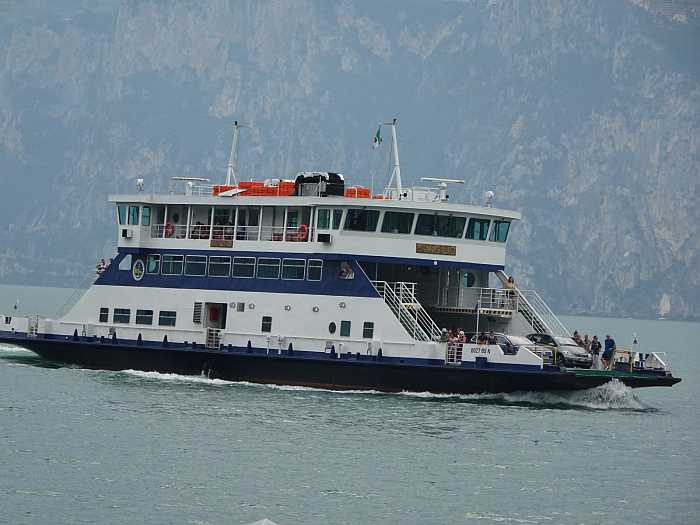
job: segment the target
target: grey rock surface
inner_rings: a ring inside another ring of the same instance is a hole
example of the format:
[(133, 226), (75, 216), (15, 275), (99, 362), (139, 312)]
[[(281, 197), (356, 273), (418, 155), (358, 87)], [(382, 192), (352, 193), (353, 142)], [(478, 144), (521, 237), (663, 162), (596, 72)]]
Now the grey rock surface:
[(468, 182), (452, 199), (478, 203), (486, 190), (496, 191), (496, 205), (523, 211), (523, 221), (513, 230), (508, 266), (522, 287), (535, 287), (560, 312), (598, 315), (656, 317), (661, 303), (669, 305), (669, 318), (700, 318), (700, 241), (694, 227), (700, 222), (699, 160), (700, 142), (700, 17), (693, 2), (504, 1), (438, 2), (415, 0), (396, 2), (254, 1), (82, 2), (60, 1), (0, 3), (0, 282), (76, 286), (90, 273), (96, 259), (112, 254), (115, 244), (114, 212), (105, 200), (108, 193), (133, 191), (136, 178), (145, 178), (147, 187), (165, 189), (170, 175), (224, 178), (233, 119), (245, 121), (239, 165), (242, 178), (290, 177), (303, 168), (343, 171), (355, 183), (379, 187), (387, 175), (387, 150), (378, 153), (368, 148), (377, 121), (399, 117), (402, 172), (409, 182), (424, 176), (463, 178)]

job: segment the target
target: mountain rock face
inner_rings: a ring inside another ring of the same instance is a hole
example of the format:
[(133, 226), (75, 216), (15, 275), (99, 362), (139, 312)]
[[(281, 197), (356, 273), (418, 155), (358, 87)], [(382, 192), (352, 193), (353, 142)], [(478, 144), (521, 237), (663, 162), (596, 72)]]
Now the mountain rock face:
[(52, 0), (0, 4), (0, 282), (76, 287), (90, 274), (96, 260), (115, 252), (115, 213), (105, 200), (109, 193), (134, 191), (136, 178), (145, 178), (147, 188), (166, 189), (171, 175), (224, 178), (233, 120), (244, 121), (239, 160), (241, 178), (291, 177), (304, 168), (342, 171), (354, 183), (380, 187), (386, 182), (388, 148), (372, 152), (369, 146), (377, 122), (398, 117), (402, 173), (408, 184), (427, 176), (465, 179), (466, 185), (453, 191), (452, 200), (481, 203), (485, 191), (494, 190), (496, 206), (522, 210), (523, 220), (514, 228), (509, 245), (509, 268), (521, 287), (536, 287), (555, 310), (568, 313), (655, 317), (661, 302), (674, 318), (700, 318), (700, 187), (700, 19), (692, 3), (562, 0), (348, 2), (260, 0), (191, 2), (183, 0), (138, 2)]

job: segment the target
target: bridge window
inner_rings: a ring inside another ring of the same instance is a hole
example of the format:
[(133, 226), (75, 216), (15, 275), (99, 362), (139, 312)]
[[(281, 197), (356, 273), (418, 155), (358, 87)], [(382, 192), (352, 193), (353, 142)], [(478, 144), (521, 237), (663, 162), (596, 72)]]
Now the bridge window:
[(143, 206), (142, 211), (141, 224), (144, 226), (150, 226), (151, 222), (151, 208), (147, 206)]
[(118, 324), (130, 324), (130, 309), (115, 308), (113, 312), (113, 323)]
[(163, 255), (162, 260), (162, 266), (161, 273), (164, 275), (181, 275), (183, 271), (183, 255)]
[(309, 259), (308, 264), (307, 276), (307, 280), (312, 281), (320, 281), (322, 278), (323, 260)]
[(414, 214), (412, 213), (385, 211), (384, 218), (382, 224), (381, 231), (387, 233), (410, 234), (412, 229)]
[(305, 275), (305, 259), (284, 259), (282, 266), (282, 279), (293, 280), (303, 280)]
[(147, 257), (146, 268), (146, 272), (150, 274), (158, 274), (160, 271), (160, 255), (154, 254), (149, 254)]
[(270, 316), (263, 316), (262, 318), (261, 327), (261, 331), (264, 333), (270, 333), (272, 330), (272, 317)]
[(232, 273), (233, 277), (240, 278), (253, 278), (255, 274), (255, 257), (234, 257), (233, 264), (233, 269)]
[(342, 209), (333, 209), (333, 213), (332, 228), (337, 231), (340, 227), (342, 219), (343, 211)]
[(344, 229), (354, 231), (363, 231), (372, 232), (376, 231), (379, 215), (379, 210), (348, 209), (347, 212)]
[(341, 322), (340, 329), (340, 333), (339, 335), (343, 337), (350, 337), (351, 333), (351, 321), (346, 320), (342, 320)]
[(261, 257), (258, 258), (257, 273), (257, 277), (263, 279), (278, 279), (280, 272), (280, 258), (267, 258)]
[(486, 219), (470, 218), (466, 234), (466, 239), (481, 240), (486, 240), (488, 237), (488, 232), (490, 223), (490, 219)]
[(117, 207), (118, 217), (118, 221), (119, 225), (123, 225), (126, 224), (126, 206), (124, 205), (118, 205)]
[(129, 206), (129, 214), (128, 221), (129, 225), (138, 225), (139, 223), (139, 207), (137, 206)]
[(187, 255), (185, 259), (185, 275), (192, 276), (205, 276), (207, 268), (207, 256)]
[(494, 221), (494, 226), (491, 235), (491, 241), (500, 242), (506, 242), (508, 234), (510, 223), (509, 221), (500, 221), (496, 220), (498, 221)]
[(153, 310), (143, 310), (137, 309), (136, 313), (135, 322), (136, 324), (145, 325), (152, 325), (153, 319)]
[(317, 213), (317, 225), (318, 229), (322, 229), (325, 230), (330, 229), (330, 209), (319, 209)]
[(99, 309), (99, 322), (102, 323), (107, 323), (109, 318), (109, 308), (103, 307)]
[(363, 338), (370, 339), (372, 339), (374, 335), (374, 323), (372, 322), (364, 322), (363, 327)]
[(169, 326), (173, 327), (176, 326), (176, 311), (160, 311), (159, 316), (159, 326)]
[(425, 235), (456, 238), (461, 238), (466, 221), (466, 217), (431, 214), (420, 214), (417, 223), (415, 233), (418, 235)]

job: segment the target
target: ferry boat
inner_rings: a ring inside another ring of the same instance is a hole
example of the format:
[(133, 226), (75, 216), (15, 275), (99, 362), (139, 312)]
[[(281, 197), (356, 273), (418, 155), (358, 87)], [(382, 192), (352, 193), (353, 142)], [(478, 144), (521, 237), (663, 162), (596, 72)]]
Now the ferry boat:
[(225, 184), (211, 184), (208, 179), (173, 177), (168, 193), (147, 193), (139, 179), (135, 193), (108, 197), (115, 207), (116, 256), (73, 307), (59, 318), (0, 316), (0, 341), (23, 346), (50, 360), (98, 369), (134, 369), (222, 378), (228, 380), (354, 390), (411, 391), (459, 394), (490, 392), (586, 389), (616, 379), (632, 387), (671, 386), (681, 380), (670, 373), (661, 352), (622, 354), (612, 371), (562, 367), (555, 354), (538, 345), (472, 341), (469, 336), (455, 340), (446, 330), (456, 327), (469, 334), (493, 330), (519, 341), (530, 332), (568, 338), (570, 332), (536, 291), (509, 286), (505, 266), (506, 248), (519, 212), (494, 207), (491, 193), (483, 205), (462, 205), (449, 200), (448, 187), (463, 181), (427, 177), (425, 186), (402, 186), (395, 121), (380, 125), (375, 142), (379, 145), (381, 129), (391, 130), (391, 178), (384, 192), (375, 195), (368, 188), (348, 185), (341, 173), (301, 171), (294, 180), (237, 181), (234, 168), (239, 128), (236, 122)]

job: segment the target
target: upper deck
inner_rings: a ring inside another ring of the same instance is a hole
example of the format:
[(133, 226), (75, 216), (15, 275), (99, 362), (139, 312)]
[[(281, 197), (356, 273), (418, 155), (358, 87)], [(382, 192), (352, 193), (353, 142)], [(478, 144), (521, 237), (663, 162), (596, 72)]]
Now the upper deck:
[(280, 188), (284, 182), (277, 181), (251, 193), (240, 187), (209, 186), (204, 188), (186, 184), (183, 190), (162, 194), (139, 193), (109, 196), (110, 201), (117, 204), (119, 248), (157, 250), (257, 252), (336, 255), (364, 260), (390, 260), (415, 264), (447, 266), (481, 266), (495, 269), (504, 267), (506, 246), (512, 222), (521, 218), (518, 212), (490, 207), (450, 203), (443, 190), (428, 188), (406, 188), (399, 195), (395, 192), (373, 197), (363, 188), (348, 188), (339, 195), (326, 195), (321, 191), (312, 196), (299, 191), (274, 196), (274, 188)]

